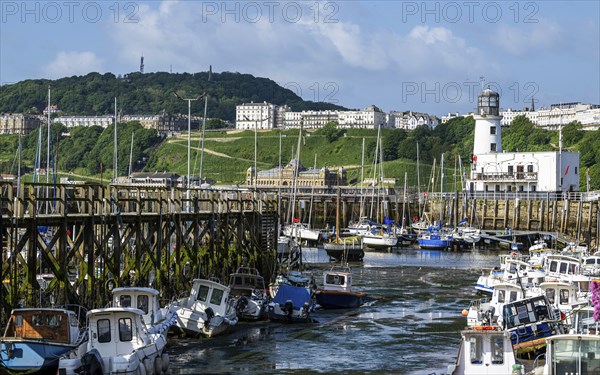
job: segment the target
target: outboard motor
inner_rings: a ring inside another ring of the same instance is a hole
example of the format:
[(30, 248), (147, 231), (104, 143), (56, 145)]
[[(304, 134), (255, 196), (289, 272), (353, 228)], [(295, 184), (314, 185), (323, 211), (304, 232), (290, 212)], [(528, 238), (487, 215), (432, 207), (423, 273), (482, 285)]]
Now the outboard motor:
[(97, 349), (92, 349), (84, 355), (81, 359), (81, 366), (74, 371), (80, 375), (95, 375), (104, 373), (102, 366), (102, 359), (100, 354)]
[(293, 309), (293, 303), (291, 300), (287, 300), (283, 306), (282, 309), (285, 314), (286, 319), (289, 321), (293, 320), (292, 319)]
[(207, 318), (204, 323), (205, 327), (208, 327), (212, 318), (216, 315), (211, 307), (209, 307), (205, 309), (205, 313)]
[(248, 300), (246, 296), (241, 296), (238, 300), (236, 306), (236, 311), (238, 315), (241, 315), (248, 305)]
[(308, 318), (310, 306), (308, 302), (305, 302), (302, 309), (302, 317), (304, 318)]

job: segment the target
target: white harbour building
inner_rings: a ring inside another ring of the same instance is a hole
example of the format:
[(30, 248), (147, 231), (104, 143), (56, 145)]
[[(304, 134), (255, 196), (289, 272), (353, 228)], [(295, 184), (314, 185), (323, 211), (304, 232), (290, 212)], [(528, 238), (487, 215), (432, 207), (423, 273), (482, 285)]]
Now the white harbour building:
[(556, 192), (579, 191), (579, 153), (559, 151), (547, 152), (503, 152), (502, 147), (502, 128), (501, 124), (502, 116), (499, 110), (499, 95), (488, 88), (479, 94), (477, 112), (474, 116), (475, 120), (474, 145), (470, 178), (467, 184), (467, 189), (473, 192)]

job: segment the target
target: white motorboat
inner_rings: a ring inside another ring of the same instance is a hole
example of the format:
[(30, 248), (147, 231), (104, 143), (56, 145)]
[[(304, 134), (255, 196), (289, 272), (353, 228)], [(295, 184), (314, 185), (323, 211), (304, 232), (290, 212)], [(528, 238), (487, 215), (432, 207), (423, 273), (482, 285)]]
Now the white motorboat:
[(304, 223), (292, 223), (284, 226), (283, 230), (283, 234), (288, 237), (304, 241), (318, 242), (321, 238), (321, 234), (319, 230), (312, 229), (308, 224)]
[(540, 375), (585, 374), (600, 374), (600, 322), (594, 318), (594, 306), (588, 305), (575, 309), (572, 318), (572, 323), (569, 333), (552, 336), (547, 339), (545, 358), (545, 363), (540, 366), (536, 366), (531, 374)]
[(159, 293), (156, 289), (144, 287), (120, 287), (112, 290), (113, 299), (112, 304), (113, 307), (127, 307), (136, 308), (144, 312), (144, 321), (148, 328), (161, 324), (166, 321), (171, 321), (174, 317), (174, 312), (169, 311), (168, 306), (160, 307)]
[(229, 283), (230, 295), (237, 300), (235, 304), (237, 315), (240, 320), (258, 320), (264, 317), (268, 301), (268, 296), (264, 280), (256, 268), (240, 267), (236, 272), (230, 275)]
[(202, 335), (210, 337), (222, 334), (237, 324), (238, 320), (235, 307), (235, 300), (229, 297), (230, 293), (230, 288), (216, 281), (205, 279), (194, 279), (189, 297), (183, 298), (171, 303), (169, 309), (177, 314), (175, 325), (189, 335), (195, 336)]
[(126, 307), (112, 307), (92, 310), (87, 313), (89, 341), (66, 356), (60, 358), (58, 374), (62, 375), (89, 374), (160, 374), (167, 373), (169, 366), (169, 358), (165, 351), (167, 330), (172, 322), (166, 321), (148, 328), (144, 320), (145, 312), (139, 309)]
[(362, 242), (365, 247), (376, 249), (387, 249), (396, 246), (398, 241), (398, 237), (394, 234), (386, 232), (380, 229), (378, 230), (373, 230), (367, 233), (361, 234)]

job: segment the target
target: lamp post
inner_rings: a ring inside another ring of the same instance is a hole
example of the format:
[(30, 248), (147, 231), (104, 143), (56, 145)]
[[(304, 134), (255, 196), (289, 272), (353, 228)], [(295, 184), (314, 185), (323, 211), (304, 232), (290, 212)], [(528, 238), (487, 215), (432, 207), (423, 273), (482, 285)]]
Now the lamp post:
[(189, 188), (190, 182), (190, 163), (191, 141), (191, 102), (199, 100), (205, 95), (201, 95), (195, 98), (183, 98), (175, 92), (173, 93), (177, 98), (188, 102), (188, 134), (187, 157), (187, 173), (186, 188)]

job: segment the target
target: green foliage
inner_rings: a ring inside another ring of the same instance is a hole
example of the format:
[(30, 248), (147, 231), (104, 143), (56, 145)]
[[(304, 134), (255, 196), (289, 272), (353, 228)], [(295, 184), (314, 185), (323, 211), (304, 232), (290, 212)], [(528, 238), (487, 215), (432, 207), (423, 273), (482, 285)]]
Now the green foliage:
[(344, 133), (342, 129), (338, 129), (337, 127), (338, 123), (335, 121), (333, 121), (328, 123), (320, 129), (319, 129), (314, 133), (318, 135), (323, 135), (327, 140), (330, 144), (331, 143), (337, 140)]
[[(327, 103), (319, 103), (305, 102), (290, 90), (281, 87), (271, 80), (246, 74), (226, 72), (212, 74), (211, 82), (208, 81), (208, 72), (192, 73), (168, 73), (164, 72), (146, 73), (133, 72), (122, 77), (116, 77), (112, 74), (90, 73), (84, 76), (67, 77), (56, 80), (28, 80), (9, 85), (4, 85), (0, 91), (0, 113), (18, 113), (29, 112), (40, 113), (46, 106), (48, 85), (52, 86), (52, 101), (67, 115), (103, 115), (114, 112), (114, 97), (118, 98), (118, 108), (126, 114), (143, 114), (158, 113), (164, 109), (172, 113), (188, 113), (187, 102), (176, 98), (173, 91), (185, 98), (197, 97), (204, 93), (208, 94), (207, 117), (233, 121), (235, 117), (235, 106), (245, 102), (260, 102), (267, 101), (278, 105), (287, 104), (297, 111), (308, 109), (344, 109), (342, 107)], [(193, 102), (191, 108), (192, 115), (203, 115), (204, 107), (203, 102)]]
[(502, 131), (502, 146), (504, 151), (511, 152), (527, 152), (548, 151), (552, 151), (550, 144), (552, 137), (552, 133), (536, 126), (526, 117), (522, 115), (514, 118), (510, 126)]

